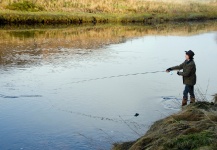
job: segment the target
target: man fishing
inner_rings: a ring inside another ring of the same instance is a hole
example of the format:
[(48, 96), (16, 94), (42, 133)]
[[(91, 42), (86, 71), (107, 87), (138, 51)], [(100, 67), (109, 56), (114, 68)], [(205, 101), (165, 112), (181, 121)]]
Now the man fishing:
[[(178, 75), (183, 77), (183, 83), (185, 86), (183, 94), (182, 106), (183, 106), (187, 105), (188, 97), (188, 92), (190, 95), (190, 103), (194, 103), (195, 102), (194, 87), (195, 83), (196, 85), (196, 66), (194, 61), (193, 58), (195, 54), (194, 53), (192, 50), (188, 50), (190, 51), (185, 51), (186, 53), (185, 57), (186, 59), (183, 63), (177, 66), (172, 67), (167, 69), (166, 72), (169, 72), (173, 70), (179, 70), (177, 73)], [(182, 73), (180, 70), (183, 70)]]

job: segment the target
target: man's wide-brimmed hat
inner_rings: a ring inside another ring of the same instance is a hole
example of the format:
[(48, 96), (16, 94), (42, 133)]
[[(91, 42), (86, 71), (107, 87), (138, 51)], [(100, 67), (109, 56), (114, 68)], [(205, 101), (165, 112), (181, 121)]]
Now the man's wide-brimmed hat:
[(186, 56), (187, 55), (191, 58), (193, 58), (194, 54), (195, 55), (193, 51), (191, 50), (187, 51), (184, 52), (186, 52)]

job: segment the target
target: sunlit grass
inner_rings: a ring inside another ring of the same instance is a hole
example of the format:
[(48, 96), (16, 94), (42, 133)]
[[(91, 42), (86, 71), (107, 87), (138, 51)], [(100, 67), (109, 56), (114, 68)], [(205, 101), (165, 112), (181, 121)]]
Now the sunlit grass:
[[(213, 0), (215, 1), (209, 0), (204, 2), (200, 2), (191, 0), (173, 0), (175, 1), (169, 0), (151, 0), (97, 0), (44, 0), (29, 0), (29, 1), (38, 6), (42, 7), (48, 11), (52, 11), (77, 12), (82, 12), (97, 13), (101, 12), (112, 13), (172, 13), (195, 12), (207, 12), (216, 11), (217, 1)], [(11, 5), (15, 3), (21, 3), (27, 1), (21, 0), (1, 0), (1, 2), (2, 8), (6, 9), (8, 5)]]
[(81, 23), (90, 22), (94, 23), (105, 22), (103, 23), (112, 22), (147, 22), (148, 18), (150, 22), (154, 21), (149, 19), (153, 19), (158, 21), (173, 20), (177, 20), (181, 21), (186, 20), (196, 20), (217, 19), (217, 0), (211, 0), (205, 1), (200, 2), (191, 0), (190, 1), (184, 0), (174, 0), (176, 1), (168, 0), (169, 1), (163, 0), (117, 0), (60, 0), (27, 0), (6, 0), (0, 0), (0, 21), (3, 22), (18, 23), (44, 23), (48, 24), (61, 23)]

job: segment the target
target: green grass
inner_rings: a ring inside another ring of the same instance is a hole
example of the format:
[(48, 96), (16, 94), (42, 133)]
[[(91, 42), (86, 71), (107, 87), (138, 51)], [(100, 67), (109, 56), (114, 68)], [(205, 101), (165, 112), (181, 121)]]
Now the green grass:
[(179, 137), (170, 141), (164, 145), (165, 149), (176, 149), (178, 150), (189, 149), (193, 150), (200, 147), (206, 146), (210, 146), (214, 142), (213, 137), (214, 139), (214, 133), (209, 132), (205, 131), (202, 132), (198, 133), (197, 133), (186, 135), (182, 135)]
[(147, 24), (154, 23), (158, 23), (170, 21), (183, 21), (202, 20), (206, 20), (217, 19), (217, 3), (198, 3), (190, 1), (189, 3), (179, 2), (181, 1), (166, 2), (162, 1), (130, 0), (119, 1), (111, 0), (104, 0), (100, 1), (92, 0), (86, 0), (78, 1), (80, 0), (70, 1), (68, 0), (64, 1), (58, 0), (52, 1), (54, 0), (43, 1), (39, 0), (35, 1), (31, 0), (17, 0), (16, 2), (12, 2), (8, 0), (2, 0), (0, 3), (0, 24), (56, 24), (70, 24), (93, 23), (129, 23), (134, 23), (138, 22)]
[(12, 10), (25, 11), (34, 12), (41, 11), (45, 10), (43, 7), (29, 1), (27, 1), (25, 0), (25, 1), (13, 3), (6, 6), (7, 9)]
[(196, 103), (189, 105), (180, 112), (176, 114), (170, 116), (164, 119), (162, 119), (154, 123), (144, 136), (141, 137), (134, 142), (129, 145), (125, 145), (125, 143), (117, 144), (114, 146), (113, 150), (125, 150), (123, 146), (129, 146), (130, 150), (137, 149), (150, 149), (173, 150), (212, 150), (216, 149), (217, 145), (217, 134), (216, 130), (217, 112), (217, 107), (214, 103), (204, 102), (196, 102)]
[(99, 15), (92, 15), (81, 13), (70, 13), (54, 12), (56, 13), (50, 12), (22, 12), (14, 11), (12, 12), (0, 12), (0, 21), (5, 23), (5, 24), (9, 23), (20, 24), (41, 24), (39, 23), (46, 24), (61, 24), (82, 23), (93, 22), (93, 23), (97, 21), (98, 22), (105, 22), (108, 17), (104, 18)]
[(48, 1), (42, 0), (16, 0), (16, 2), (9, 0), (2, 0), (0, 3), (0, 24), (41, 24), (70, 24), (93, 23), (112, 23), (116, 22), (120, 23), (135, 23), (137, 22), (149, 24), (152, 23), (156, 23), (168, 21), (183, 21), (202, 20), (206, 20), (217, 19), (217, 3), (205, 2), (207, 3), (198, 3), (191, 1), (188, 3), (179, 0), (171, 1), (163, 1), (129, 0), (124, 0), (120, 1), (112, 0), (81, 0), (83, 1), (76, 0), (72, 1), (68, 0), (61, 1), (63, 0)]
[(174, 14), (152, 14), (148, 13), (138, 14), (124, 14), (104, 13), (100, 13), (94, 14), (96, 13), (74, 12), (73, 13), (67, 12), (49, 12), (43, 11), (37, 12), (9, 11), (0, 11), (0, 20), (1, 24), (35, 24), (72, 24), (93, 23), (133, 23), (137, 22), (149, 24), (150, 23), (156, 23), (170, 21), (183, 21), (202, 20), (206, 20), (217, 19), (217, 14), (213, 13), (204, 13), (184, 14), (178, 15), (178, 16)]

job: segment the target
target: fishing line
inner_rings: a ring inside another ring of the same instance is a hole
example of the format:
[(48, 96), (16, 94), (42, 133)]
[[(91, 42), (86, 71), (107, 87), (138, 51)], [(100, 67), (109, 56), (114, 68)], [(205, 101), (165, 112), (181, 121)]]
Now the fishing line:
[(111, 117), (99, 116), (88, 114), (83, 113), (69, 110), (65, 109), (63, 109), (59, 107), (54, 104), (52, 104), (51, 100), (49, 100), (49, 104), (52, 105), (50, 106), (59, 111), (60, 111), (72, 114), (83, 117), (87, 117), (88, 118), (100, 120), (105, 121), (109, 121), (117, 123), (123, 123), (127, 122), (135, 126), (135, 125), (139, 127), (140, 129), (142, 126), (146, 126), (143, 124), (139, 124), (136, 122), (131, 119), (133, 119), (139, 116), (140, 114), (137, 113), (133, 115), (134, 114), (130, 115), (121, 115), (121, 117), (125, 117), (130, 116), (130, 118), (126, 119), (121, 118), (120, 120), (120, 116), (119, 114), (119, 118), (110, 116)]
[(154, 71), (150, 72), (146, 72), (138, 73), (128, 74), (124, 74), (112, 76), (103, 77), (90, 79), (83, 80), (72, 82), (71, 83), (73, 84), (85, 82), (93, 81), (106, 79), (117, 78), (122, 77), (133, 76), (140, 75), (149, 74), (153, 74), (162, 72), (166, 72), (164, 71)]
[[(100, 116), (90, 115), (92, 114), (87, 114), (79, 112), (76, 112), (59, 108), (54, 105), (51, 106), (57, 109), (57, 110), (69, 113), (76, 115), (90, 118), (95, 119), (106, 121), (119, 122), (124, 123), (133, 131), (138, 135), (140, 134), (131, 127), (130, 127), (129, 123), (135, 125), (133, 126), (137, 128), (135, 129), (141, 129), (141, 125), (134, 121), (130, 121), (136, 117), (137, 117), (141, 114), (136, 113), (135, 115), (123, 115), (126, 116), (131, 116), (131, 118), (129, 119), (123, 119), (122, 116), (119, 115), (119, 118), (113, 118)], [(71, 83), (73, 84), (92, 81), (107, 79), (123, 77), (131, 76), (142, 75), (148, 74), (152, 74), (164, 72), (166, 71), (152, 71), (150, 72), (144, 72), (128, 74), (124, 74), (112, 76), (109, 76), (97, 78), (83, 80), (72, 82)]]
[[(97, 78), (82, 80), (73, 82), (70, 82), (73, 84), (85, 82), (93, 81), (107, 79), (123, 77), (131, 76), (142, 75), (148, 74), (152, 74), (164, 72), (166, 71), (152, 71), (150, 72), (144, 72), (128, 74), (123, 74), (114, 76), (110, 76)], [(100, 116), (96, 116), (88, 114), (80, 113), (81, 112), (76, 112), (68, 110), (66, 110), (56, 107), (53, 105), (52, 106), (61, 111), (62, 111), (73, 114), (85, 117), (87, 117), (95, 119), (110, 121), (117, 122), (123, 122), (123, 119), (123, 118), (120, 119), (116, 118), (112, 118)], [(128, 121), (130, 123), (135, 123), (134, 121), (130, 121), (133, 119), (138, 116), (140, 115), (137, 113), (134, 115), (123, 115), (126, 116), (133, 116), (129, 119), (124, 120), (124, 121)], [(137, 122), (136, 125), (138, 125), (139, 126)]]
[(139, 136), (141, 136), (141, 134), (140, 134), (127, 123), (121, 116), (119, 116), (124, 123), (136, 134)]

